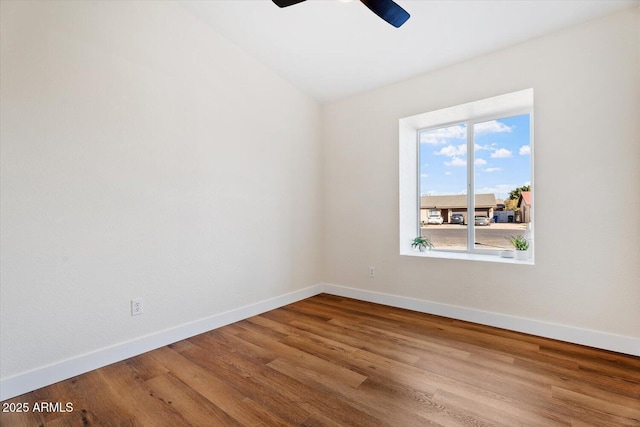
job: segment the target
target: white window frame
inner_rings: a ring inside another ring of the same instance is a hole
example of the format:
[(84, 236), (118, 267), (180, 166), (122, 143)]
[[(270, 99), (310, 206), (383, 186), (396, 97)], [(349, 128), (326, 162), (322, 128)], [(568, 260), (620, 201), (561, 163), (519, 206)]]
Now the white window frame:
[[(467, 147), (474, 147), (473, 140), (474, 124), (524, 114), (530, 114), (531, 178), (531, 186), (533, 190), (534, 169), (533, 164), (534, 155), (533, 130), (533, 88), (515, 92), (399, 119), (399, 151), (400, 251), (400, 255), (438, 258), (461, 259), (534, 265), (533, 227), (535, 204), (532, 200), (531, 221), (526, 237), (530, 242), (530, 260), (520, 260), (499, 257), (497, 250), (477, 249), (473, 243), (475, 234), (475, 221), (468, 221), (468, 243), (466, 251), (460, 251), (437, 249), (421, 252), (411, 246), (412, 239), (420, 234), (419, 134), (423, 131), (462, 124), (467, 124)], [(474, 170), (475, 150), (467, 148), (467, 200), (468, 212), (475, 212)]]

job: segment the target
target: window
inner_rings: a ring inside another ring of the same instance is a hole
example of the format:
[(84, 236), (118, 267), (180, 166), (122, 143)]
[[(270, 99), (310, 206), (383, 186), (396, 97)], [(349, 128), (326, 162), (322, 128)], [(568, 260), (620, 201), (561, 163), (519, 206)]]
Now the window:
[[(532, 148), (533, 91), (530, 89), (406, 118), (400, 120), (400, 254), (514, 262), (499, 256), (505, 249), (514, 249), (509, 240), (513, 236), (524, 236), (530, 244), (524, 263), (533, 263), (533, 173)], [(428, 236), (434, 246), (433, 250), (425, 254), (417, 253), (410, 244), (415, 236)]]

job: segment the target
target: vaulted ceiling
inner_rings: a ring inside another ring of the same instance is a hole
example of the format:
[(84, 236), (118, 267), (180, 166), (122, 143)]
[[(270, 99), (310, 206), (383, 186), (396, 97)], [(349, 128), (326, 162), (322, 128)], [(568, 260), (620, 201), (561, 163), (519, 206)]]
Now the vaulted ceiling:
[(508, 47), (536, 37), (627, 8), (640, 7), (640, 0), (434, 0), (396, 0), (412, 17), (400, 28), (395, 28), (378, 18), (358, 1), (330, 0), (310, 0), (281, 10), (271, 0), (212, 0), (208, 1), (181, 1), (182, 5), (219, 33), (271, 68), (294, 85), (320, 102), (326, 103)]

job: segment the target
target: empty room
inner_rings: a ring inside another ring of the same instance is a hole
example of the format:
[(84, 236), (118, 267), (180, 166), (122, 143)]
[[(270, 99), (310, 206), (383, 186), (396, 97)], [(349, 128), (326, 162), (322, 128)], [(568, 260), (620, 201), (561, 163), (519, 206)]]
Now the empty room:
[(0, 426), (640, 426), (640, 0), (424, 0), (302, 0), (118, 1), (0, 0)]

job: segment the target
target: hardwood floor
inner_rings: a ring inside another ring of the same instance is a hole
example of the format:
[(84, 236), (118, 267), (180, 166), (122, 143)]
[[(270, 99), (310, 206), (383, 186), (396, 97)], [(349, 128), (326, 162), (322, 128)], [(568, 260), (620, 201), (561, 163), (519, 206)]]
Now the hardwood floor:
[(38, 402), (72, 403), (72, 412), (1, 413), (1, 426), (261, 426), (529, 426), (640, 426), (640, 358), (618, 354), (455, 320), (327, 295), (320, 295), (88, 373), (4, 402), (2, 404), (28, 404), (31, 410)]

